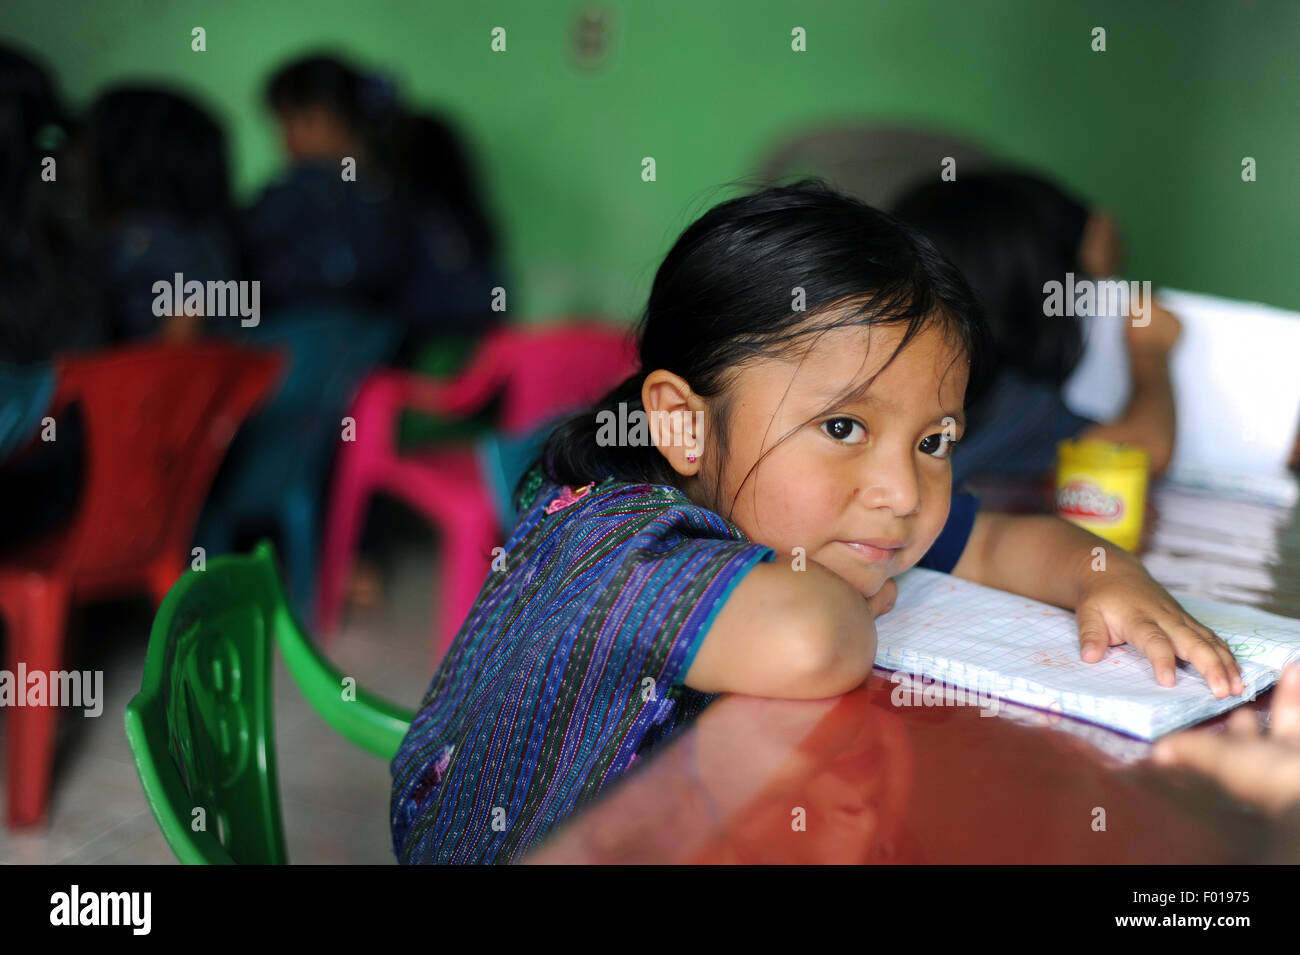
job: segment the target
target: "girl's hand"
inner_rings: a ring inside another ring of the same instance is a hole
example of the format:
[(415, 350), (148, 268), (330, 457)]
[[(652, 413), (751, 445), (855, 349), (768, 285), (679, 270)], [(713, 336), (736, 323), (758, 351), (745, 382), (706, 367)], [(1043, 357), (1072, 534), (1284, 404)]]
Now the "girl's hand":
[(1244, 693), (1239, 666), (1225, 642), (1184, 612), (1171, 595), (1138, 566), (1096, 572), (1096, 582), (1086, 585), (1076, 609), (1082, 660), (1094, 663), (1102, 659), (1107, 646), (1127, 643), (1145, 654), (1151, 664), (1158, 683), (1164, 686), (1174, 686), (1176, 658), (1188, 661), (1204, 677), (1217, 698)]
[(1273, 812), (1280, 812), (1300, 800), (1300, 666), (1292, 665), (1284, 671), (1275, 691), (1271, 711), (1271, 730), (1267, 733), (1262, 733), (1255, 711), (1240, 708), (1229, 717), (1226, 732), (1218, 733), (1211, 730), (1186, 731), (1163, 739), (1152, 750), (1153, 760), (1164, 765), (1190, 767), (1212, 776), (1233, 794)]

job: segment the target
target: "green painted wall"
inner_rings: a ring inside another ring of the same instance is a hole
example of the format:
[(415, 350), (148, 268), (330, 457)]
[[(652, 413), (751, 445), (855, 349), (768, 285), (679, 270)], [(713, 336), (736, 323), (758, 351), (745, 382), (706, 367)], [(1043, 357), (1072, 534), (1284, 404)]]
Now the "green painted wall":
[[(239, 192), (247, 197), (279, 161), (273, 131), (259, 104), (260, 86), (271, 67), (305, 49), (327, 45), (394, 72), (409, 97), (454, 115), (483, 161), (483, 176), (505, 234), (515, 281), (509, 306), (518, 317), (598, 311), (629, 318), (641, 307), (658, 262), (679, 231), (708, 206), (735, 193), (725, 183), (753, 173), (756, 157), (789, 131), (818, 122), (859, 118), (910, 118), (951, 128), (1006, 156), (1053, 171), (1068, 185), (1117, 211), (1127, 229), (1130, 277), (1300, 309), (1300, 121), (1300, 4), (1292, 0), (1102, 0), (829, 0), (807, 3), (766, 0), (609, 0), (612, 45), (603, 70), (589, 73), (572, 65), (569, 48), (580, 3), (526, 0), (490, 3), (405, 0), (62, 0), (3, 0), (0, 35), (45, 55), (75, 105), (83, 105), (107, 82), (148, 79), (177, 84), (205, 100), (230, 124)], [(808, 52), (790, 52), (790, 31), (796, 25), (807, 29)], [(490, 29), (507, 28), (508, 52), (490, 52)], [(658, 182), (641, 182), (641, 157), (656, 157)], [(190, 51), (190, 29), (207, 29), (207, 53)], [(1258, 181), (1241, 181), (1242, 156), (1258, 160)], [(1092, 27), (1107, 29), (1107, 52), (1090, 50)]]

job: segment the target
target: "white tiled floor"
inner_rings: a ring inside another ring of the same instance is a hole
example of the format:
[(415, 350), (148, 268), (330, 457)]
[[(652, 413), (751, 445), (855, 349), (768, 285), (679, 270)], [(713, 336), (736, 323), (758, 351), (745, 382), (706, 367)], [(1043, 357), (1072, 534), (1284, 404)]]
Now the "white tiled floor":
[[(125, 740), (123, 717), (126, 704), (139, 689), (151, 610), (143, 603), (92, 609), (73, 618), (67, 669), (104, 669), (104, 710), (98, 719), (66, 714), (61, 723), (48, 828), (38, 831), (0, 829), (0, 863), (175, 863), (146, 803)], [(387, 764), (347, 743), (319, 719), (302, 699), (277, 654), (275, 690), (275, 723), (282, 807), (290, 860), (297, 863), (393, 863), (388, 822), (390, 781)], [(357, 677), (358, 685), (415, 709), (432, 673), (431, 613), (435, 578), (431, 544), (407, 541), (390, 553), (382, 610), (351, 614), (328, 653), (341, 669)], [(4, 720), (0, 710), (0, 739)]]

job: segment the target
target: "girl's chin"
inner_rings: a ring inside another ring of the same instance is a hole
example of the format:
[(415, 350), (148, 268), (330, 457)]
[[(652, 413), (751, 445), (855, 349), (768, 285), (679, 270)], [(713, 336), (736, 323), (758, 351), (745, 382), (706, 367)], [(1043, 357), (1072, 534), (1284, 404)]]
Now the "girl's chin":
[(892, 575), (882, 571), (877, 571), (860, 567), (831, 566), (831, 569), (865, 598), (871, 598), (880, 590)]
[(872, 581), (868, 589), (859, 589), (864, 597), (870, 598), (876, 595), (890, 578), (887, 576), (882, 575)]

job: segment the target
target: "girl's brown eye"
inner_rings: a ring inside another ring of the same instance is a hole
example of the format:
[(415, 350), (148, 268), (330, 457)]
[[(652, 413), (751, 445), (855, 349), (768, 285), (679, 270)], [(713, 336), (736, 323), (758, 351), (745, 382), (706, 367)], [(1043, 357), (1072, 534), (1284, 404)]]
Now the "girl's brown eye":
[(952, 448), (957, 444), (956, 440), (948, 439), (941, 432), (925, 437), (918, 448), (924, 453), (939, 458), (947, 458), (952, 452)]
[(858, 422), (851, 418), (840, 417), (830, 419), (822, 424), (823, 431), (834, 440), (844, 443), (859, 443), (865, 435), (865, 428)]

